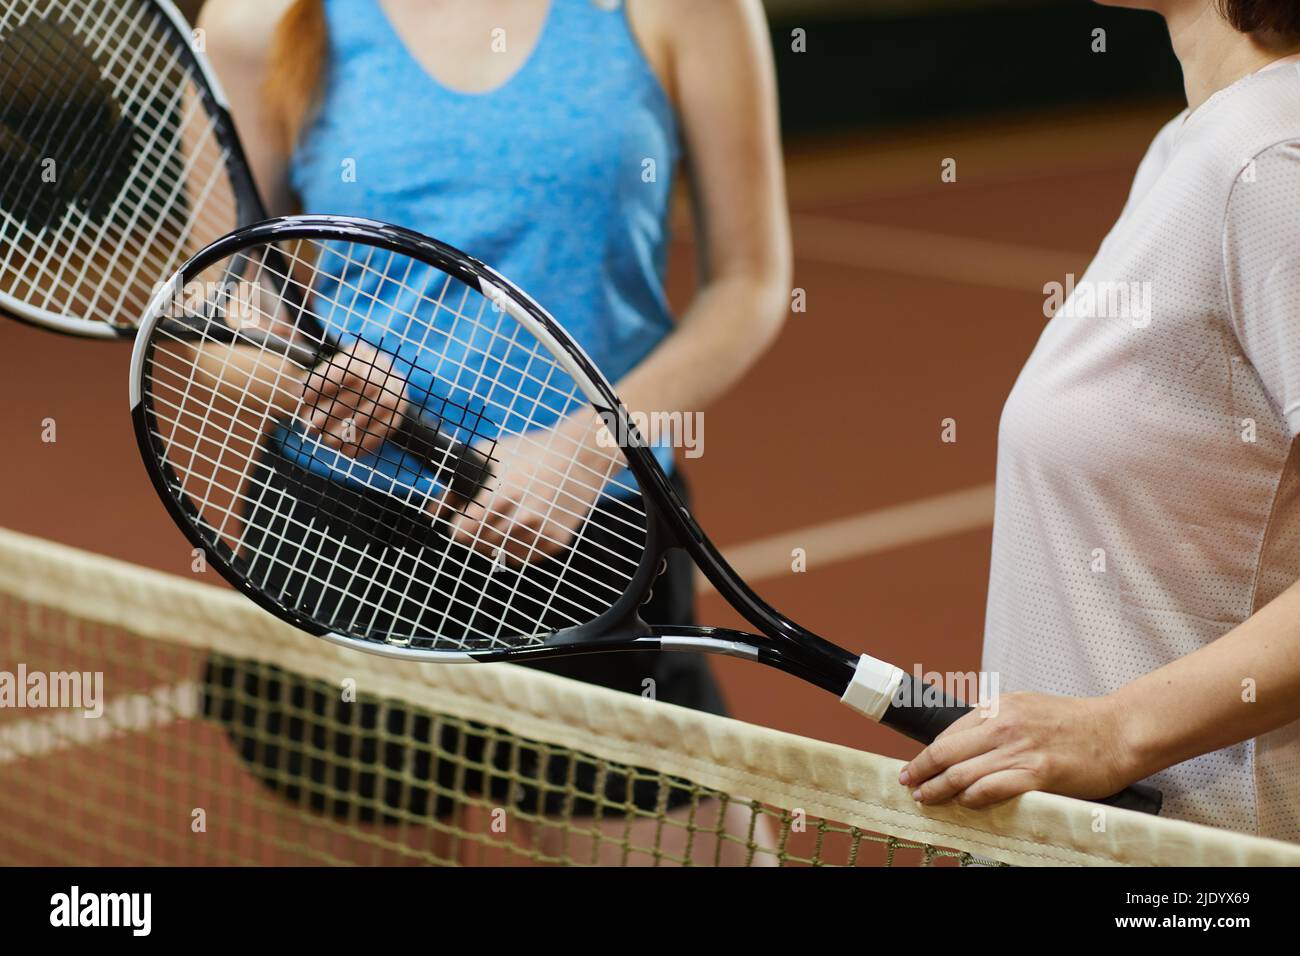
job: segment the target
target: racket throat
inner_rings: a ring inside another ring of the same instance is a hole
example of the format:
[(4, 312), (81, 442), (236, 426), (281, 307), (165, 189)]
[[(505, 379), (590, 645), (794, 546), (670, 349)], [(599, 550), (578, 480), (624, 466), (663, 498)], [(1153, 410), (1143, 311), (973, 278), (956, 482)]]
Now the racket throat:
[(721, 628), (687, 625), (648, 626), (638, 615), (634, 614), (615, 627), (604, 624), (598, 632), (591, 626), (574, 627), (559, 632), (545, 642), (548, 649), (563, 649), (571, 653), (595, 653), (624, 650), (660, 650), (715, 654), (759, 661), (761, 657), (760, 650), (749, 636), (739, 632)]
[(761, 649), (750, 640), (745, 640), (745, 635), (723, 629), (708, 627), (683, 627), (664, 626), (650, 628), (651, 634), (649, 638), (660, 650), (718, 654), (722, 656), (735, 657), (757, 662), (762, 659)]

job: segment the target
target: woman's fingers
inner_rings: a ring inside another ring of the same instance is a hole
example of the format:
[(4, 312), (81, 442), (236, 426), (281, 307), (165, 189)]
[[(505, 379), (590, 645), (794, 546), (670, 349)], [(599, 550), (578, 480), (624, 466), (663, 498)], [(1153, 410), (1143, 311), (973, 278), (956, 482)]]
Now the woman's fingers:
[(941, 773), (959, 762), (969, 760), (992, 749), (995, 744), (977, 709), (963, 716), (904, 767), (900, 774), (900, 783), (907, 786), (917, 786)]
[(1035, 773), (1025, 768), (1012, 767), (992, 772), (981, 777), (972, 784), (959, 792), (952, 798), (961, 806), (973, 809), (981, 809), (1033, 790), (1040, 789), (1043, 783)]
[(314, 367), (309, 373), (304, 388), (304, 402), (311, 412), (308, 422), (313, 431), (323, 432), (330, 420), (334, 403), (334, 398), (344, 373), (343, 369), (331, 361)]
[(447, 530), (448, 537), (455, 543), (489, 553), (500, 544), (500, 537), (491, 520), (492, 514), (512, 514), (516, 503), (500, 492), (482, 493), (475, 501), (451, 513)]
[(498, 531), (502, 533), (504, 541), (502, 549), (519, 564), (533, 563), (561, 552), (572, 538), (572, 531), (535, 513), (530, 513), (520, 517), (518, 510), (515, 521), (507, 528), (498, 527)]
[(451, 540), (495, 559), (499, 558), (514, 566), (526, 565), (560, 553), (573, 538), (572, 528), (549, 519), (549, 510), (543, 512), (546, 503), (531, 496), (511, 497), (499, 491), (487, 497), (483, 496), (453, 514), (449, 520), (447, 533)]
[[(973, 795), (977, 797), (989, 787), (987, 780), (1004, 772), (1014, 770), (1019, 773), (1019, 768), (1009, 767), (1007, 756), (996, 750), (978, 753), (965, 759), (955, 761), (912, 788), (912, 798), (923, 804), (941, 803), (956, 798), (963, 805), (967, 805), (967, 799)], [(1033, 788), (1031, 783), (1026, 789)]]
[(359, 440), (358, 444), (360, 453), (370, 453), (376, 451), (399, 425), (403, 416), (403, 400), (386, 389), (382, 389), (377, 397), (369, 405), (365, 411), (366, 426), (358, 432)]
[(947, 734), (937, 739), (903, 769), (899, 782), (910, 787), (912, 798), (923, 804), (935, 804), (953, 800), (965, 807), (984, 807), (1043, 786), (1046, 756), (997, 738), (1002, 736), (994, 725), (983, 721), (976, 710), (952, 726)]
[(491, 548), (498, 548), (517, 563), (525, 564), (559, 552), (567, 543), (571, 536), (564, 529), (550, 520), (551, 507), (546, 497), (520, 490), (508, 511), (491, 510), (484, 521), (491, 535)]
[(391, 362), (381, 353), (360, 343), (351, 353), (340, 353), (310, 371), (304, 389), (304, 401), (312, 411), (307, 423), (327, 446), (354, 455), (376, 451), (399, 424), (405, 407), (404, 383), (392, 373)]
[[(324, 435), (326, 443), (352, 456), (376, 451), (400, 423), (399, 400), (387, 392), (373, 396), (366, 395), (344, 416), (331, 418)], [(342, 403), (334, 403), (336, 411), (343, 410)]]
[(515, 435), (492, 443), (491, 450), (495, 465), (489, 488), (483, 489), (472, 503), (445, 496), (429, 508), (438, 522), (445, 522), (446, 533), (453, 541), (512, 567), (541, 562), (568, 547), (599, 496), (603, 484), (590, 480), (591, 466), (575, 457), (576, 444), (569, 434), (573, 429), (565, 425), (543, 443), (531, 435)]
[(559, 549), (545, 534), (542, 519), (530, 510), (530, 503), (496, 495), (484, 506), (476, 505), (455, 517), (451, 532), (452, 540), (490, 557), (499, 557), (514, 565), (524, 565), (542, 555), (554, 553)]
[(1075, 698), (1027, 693), (1000, 695), (996, 713), (974, 722), (968, 714), (909, 763), (900, 774), (900, 781), (925, 803), (954, 799), (966, 806), (983, 806), (1035, 788), (1089, 799), (1115, 792), (1133, 779), (1125, 773), (1113, 704), (1107, 698)]
[(920, 795), (913, 793), (914, 799), (927, 806), (951, 801), (969, 809), (981, 809), (1043, 787), (1043, 782), (1033, 770), (1017, 766), (999, 766), (998, 754), (987, 754), (988, 761), (978, 760), (959, 764), (920, 788)]

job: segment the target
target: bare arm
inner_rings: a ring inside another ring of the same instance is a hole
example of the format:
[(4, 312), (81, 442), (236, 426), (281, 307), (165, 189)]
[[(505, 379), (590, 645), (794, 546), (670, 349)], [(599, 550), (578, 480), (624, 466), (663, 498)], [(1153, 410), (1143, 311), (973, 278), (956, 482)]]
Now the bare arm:
[[(207, 57), (229, 101), (232, 118), (248, 159), (260, 194), (274, 214), (285, 209), (287, 202), (287, 160), (275, 147), (273, 113), (260, 91), (266, 79), (275, 23), (292, 0), (209, 0), (203, 7), (195, 26), (202, 32)], [(248, 399), (286, 411), (292, 406), (281, 382), (296, 372), (291, 365), (250, 348), (206, 343), (199, 349), (176, 343), (168, 348), (173, 351), (185, 351), (195, 367), (195, 383), (215, 394), (236, 402), (246, 390)], [(218, 236), (204, 236), (206, 242)]]
[[(207, 343), (190, 351), (197, 383), (228, 402), (267, 411), (264, 422), (299, 412), (326, 444), (352, 455), (375, 450), (399, 423), (406, 408), (401, 381), (389, 374), (391, 359), (362, 342), (309, 372), (271, 353), (248, 347)], [(270, 72), (275, 28), (293, 0), (208, 0), (197, 23), (205, 33), (208, 57), (229, 100), (231, 113), (259, 192), (271, 216), (293, 211), (288, 179), (289, 158), (278, 131), (284, 126), (275, 104), (264, 90)], [(385, 374), (374, 375), (376, 366)]]
[[(1088, 699), (1029, 694), (1005, 695), (997, 715), (983, 722), (965, 717), (909, 767), (916, 782), (938, 775), (921, 789), (924, 799), (964, 793), (963, 801), (989, 802), (1032, 788), (1054, 790), (1076, 796), (1097, 796), (1184, 760), (1245, 740), (1300, 719), (1300, 582), (1214, 642), (1134, 680), (1106, 696)], [(1278, 408), (1292, 407), (1300, 397), (1300, 363), (1293, 309), (1294, 290), (1300, 287), (1300, 223), (1286, 211), (1300, 186), (1300, 146), (1280, 142), (1256, 155), (1256, 178), (1234, 189), (1226, 214), (1221, 247), (1232, 329), (1238, 346)]]
[(1135, 680), (1106, 697), (1077, 698), (1025, 693), (1003, 695), (992, 717), (973, 712), (957, 722), (906, 767), (901, 782), (916, 789), (916, 797), (927, 804), (954, 799), (966, 806), (985, 806), (1034, 788), (1081, 797), (1100, 797), (1183, 760), (1251, 738), (1300, 719), (1300, 586), (1299, 582), (1220, 639)]
[(256, 184), (270, 215), (284, 215), (292, 211), (288, 179), (288, 157), (280, 146), (277, 131), (280, 127), (274, 105), (264, 94), (276, 23), (291, 4), (291, 0), (207, 0), (196, 24), (205, 32), (208, 58), (228, 98), (236, 129), (246, 153)]
[(669, 85), (676, 91), (689, 164), (702, 264), (700, 289), (673, 333), (618, 385), (627, 407), (640, 411), (698, 411), (731, 388), (776, 338), (788, 309), (792, 267), (791, 240), (783, 174), (774, 66), (763, 11), (758, 0), (675, 1), (656, 5), (656, 16), (663, 17), (670, 60)]
[[(666, 85), (677, 92), (677, 105), (686, 141), (701, 250), (701, 287), (673, 333), (616, 387), (632, 412), (697, 412), (732, 387), (776, 337), (786, 313), (791, 279), (791, 249), (779, 133), (774, 70), (762, 8), (758, 0), (656, 0), (629, 8), (629, 16), (647, 26), (651, 39), (662, 40), (667, 68)], [(452, 537), (492, 554), (499, 547), (509, 556), (526, 561), (560, 552), (597, 496), (602, 476), (617, 470), (617, 450), (600, 442), (590, 417), (580, 414), (550, 443), (553, 461), (516, 442), (502, 456), (521, 461), (517, 472), (501, 474), (495, 495), (465, 510), (451, 522)], [(555, 486), (530, 480), (532, 474), (570, 475)], [(581, 466), (571, 469), (568, 457), (576, 447)]]
[(1296, 584), (1220, 639), (1126, 685), (1109, 697), (1121, 718), (1123, 749), (1128, 756), (1130, 774), (1136, 779), (1183, 760), (1263, 734), (1300, 718), (1300, 583)]

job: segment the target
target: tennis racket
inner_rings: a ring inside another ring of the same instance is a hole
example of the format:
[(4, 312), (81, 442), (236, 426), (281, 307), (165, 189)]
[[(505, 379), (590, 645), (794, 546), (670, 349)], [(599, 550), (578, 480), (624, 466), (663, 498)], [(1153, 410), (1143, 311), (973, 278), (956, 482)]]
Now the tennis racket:
[[(257, 224), (219, 240), (185, 265), (146, 310), (132, 357), (131, 401), (139, 449), (157, 490), (179, 526), (227, 580), (281, 620), (337, 644), (409, 661), (517, 661), (584, 653), (655, 649), (723, 654), (765, 663), (832, 692), (852, 709), (925, 743), (969, 710), (890, 663), (849, 652), (806, 630), (768, 605), (729, 566), (677, 496), (653, 448), (586, 353), (544, 309), (498, 273), (447, 245), (391, 225), (337, 217), (296, 217)], [(443, 474), (463, 475), (459, 489), (435, 473), (398, 467), (379, 456), (339, 456), (299, 424), (319, 418), (310, 389), (299, 384), (309, 369), (276, 343), (295, 339), (303, 325), (357, 338), (400, 358), (403, 388), (443, 438)], [(649, 626), (638, 616), (671, 549), (682, 549), (757, 634), (711, 627)], [(1159, 792), (1136, 785), (1107, 802), (1157, 813)], [(234, 341), (234, 329), (275, 329), (276, 342)], [(233, 275), (269, 291), (263, 296), (230, 293), (223, 284)]]

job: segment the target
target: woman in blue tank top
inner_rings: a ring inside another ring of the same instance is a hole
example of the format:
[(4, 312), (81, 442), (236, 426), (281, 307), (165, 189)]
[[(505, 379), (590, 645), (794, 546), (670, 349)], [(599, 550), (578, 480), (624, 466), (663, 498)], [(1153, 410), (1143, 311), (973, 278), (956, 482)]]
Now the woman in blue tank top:
[[(362, 216), (397, 223), (449, 242), (499, 269), (556, 315), (612, 380), (632, 411), (696, 413), (734, 383), (773, 340), (787, 308), (791, 266), (771, 59), (759, 0), (218, 0), (208, 0), (200, 24), (264, 197), (273, 213), (304, 212)], [(397, 354), (391, 364), (408, 385), (402, 398), (372, 404), (340, 384), (349, 359), (346, 352), (325, 377), (314, 420), (327, 444), (363, 464), (404, 414), (419, 414), (420, 357)], [(724, 704), (703, 657), (665, 654), (590, 655), (535, 666), (638, 694), (653, 682), (655, 698), (721, 713)], [(700, 287), (690, 307), (675, 321), (664, 291), (671, 197), (678, 168), (688, 167), (702, 256)], [(652, 623), (692, 623), (693, 578), (689, 561), (672, 562), (643, 615)], [(376, 361), (377, 336), (355, 328), (350, 350), (363, 364)], [(231, 663), (214, 669), (211, 677), (228, 687), (248, 681)], [(662, 795), (641, 789), (633, 801), (649, 810)], [(377, 719), (362, 706), (346, 717), (360, 727)], [(345, 420), (367, 437), (362, 447), (348, 445)], [(671, 436), (662, 436), (658, 454), (672, 471)], [(623, 799), (632, 787), (626, 779), (605, 788)], [(447, 809), (423, 795), (421, 811), (440, 814)], [(528, 809), (558, 812), (533, 792)], [(295, 480), (269, 467), (267, 483)], [(726, 828), (748, 830), (748, 820), (728, 820)], [(550, 766), (545, 774), (570, 774), (575, 768)], [(283, 783), (283, 766), (264, 776)]]

